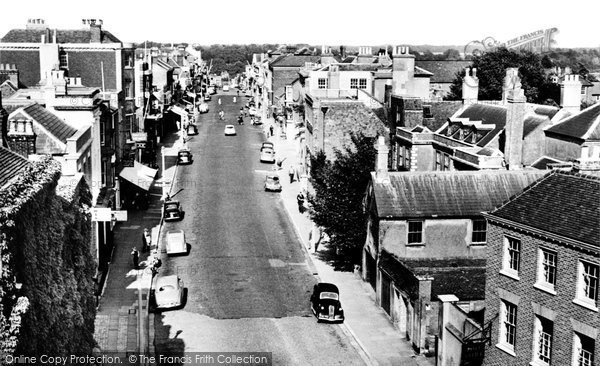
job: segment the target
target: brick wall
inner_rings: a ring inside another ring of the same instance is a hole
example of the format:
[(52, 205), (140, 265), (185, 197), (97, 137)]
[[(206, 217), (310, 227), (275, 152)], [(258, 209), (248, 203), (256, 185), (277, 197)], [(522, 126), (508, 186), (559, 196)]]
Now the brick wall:
[(102, 75), (101, 62), (103, 66), (104, 78), (104, 84), (105, 90), (116, 90), (121, 88), (121, 85), (117, 86), (116, 73), (116, 64), (115, 53), (113, 50), (105, 51), (85, 51), (67, 50), (68, 57), (69, 77), (81, 77), (83, 86), (102, 88)]
[(293, 81), (299, 77), (298, 71), (299, 73), (300, 68), (282, 68), (276, 67), (273, 69), (272, 80), (272, 91), (277, 94), (281, 89), (285, 89), (285, 85), (291, 85), (292, 81)]
[[(486, 279), (486, 302), (485, 321), (493, 320), (491, 347), (487, 346), (484, 363), (485, 366), (528, 365), (533, 356), (534, 303), (550, 309), (557, 313), (554, 322), (552, 354), (552, 365), (571, 365), (574, 330), (576, 322), (583, 323), (600, 331), (600, 317), (598, 313), (573, 303), (576, 291), (578, 260), (582, 259), (598, 263), (597, 254), (586, 253), (515, 230), (501, 227), (493, 223), (488, 223), (488, 249)], [(519, 297), (517, 315), (517, 326), (515, 351), (516, 357), (496, 347), (499, 340), (499, 319), (495, 318), (500, 310), (500, 301), (499, 288)], [(537, 272), (538, 250), (540, 246), (557, 252), (557, 271), (556, 296), (532, 286), (536, 281)], [(503, 241), (505, 234), (521, 240), (521, 261), (518, 281), (499, 273), (502, 265), (503, 251)], [(598, 351), (600, 347), (600, 333), (597, 332), (595, 344), (595, 362), (598, 363)]]
[(0, 50), (0, 63), (5, 64), (15, 64), (18, 70), (19, 70), (20, 84), (25, 87), (31, 87), (37, 84), (40, 80), (40, 65), (39, 50), (33, 50), (28, 51), (20, 50)]

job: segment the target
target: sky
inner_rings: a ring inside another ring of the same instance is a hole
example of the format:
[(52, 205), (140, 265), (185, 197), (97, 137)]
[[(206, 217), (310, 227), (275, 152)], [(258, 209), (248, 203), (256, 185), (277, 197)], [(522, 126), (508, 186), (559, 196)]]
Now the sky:
[(103, 27), (124, 42), (140, 42), (146, 40), (162, 42), (185, 42), (198, 44), (303, 43), (314, 45), (345, 45), (350, 46), (396, 44), (464, 45), (490, 37), (502, 42), (541, 29), (558, 28), (559, 32), (554, 35), (555, 47), (600, 47), (600, 35), (597, 25), (600, 14), (600, 0), (543, 1), (535, 0), (499, 0), (495, 1), (455, 0), (406, 1), (312, 0), (295, 1), (273, 0), (178, 0), (174, 1), (104, 0), (97, 2), (74, 0), (26, 0), (3, 3), (3, 16), (0, 22), (0, 37), (11, 29), (24, 28), (28, 18), (43, 18), (51, 28), (78, 29), (83, 27), (81, 19), (88, 18), (103, 19)]

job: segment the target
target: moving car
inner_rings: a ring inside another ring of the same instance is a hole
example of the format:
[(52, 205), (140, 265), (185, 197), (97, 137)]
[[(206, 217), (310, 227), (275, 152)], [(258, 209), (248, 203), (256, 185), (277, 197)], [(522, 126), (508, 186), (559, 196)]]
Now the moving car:
[(171, 231), (167, 232), (166, 237), (166, 249), (167, 255), (182, 254), (187, 254), (187, 245), (185, 239), (185, 234), (183, 230), (177, 230), (175, 231)]
[[(186, 164), (191, 164), (193, 161), (193, 155), (189, 149), (180, 149), (178, 152), (177, 160), (177, 164), (181, 165)], [(188, 134), (190, 134), (189, 131), (190, 131), (188, 126)], [(197, 134), (197, 130), (196, 128), (196, 133), (194, 134)]]
[(264, 187), (265, 191), (269, 191), (280, 192), (282, 191), (282, 187), (278, 175), (273, 173), (269, 173), (271, 174), (267, 174), (265, 181)]
[(313, 289), (313, 293), (310, 298), (311, 304), (311, 309), (317, 318), (317, 321), (340, 322), (344, 322), (344, 313), (339, 300), (339, 290), (334, 284), (328, 283), (317, 283)]
[(166, 309), (179, 307), (183, 305), (184, 299), (184, 282), (176, 275), (168, 275), (170, 276), (155, 277), (153, 285), (153, 290), (155, 309)]
[(224, 134), (227, 136), (231, 136), (236, 135), (236, 131), (234, 126), (232, 125), (226, 125), (225, 127)]
[(208, 104), (206, 103), (201, 103), (199, 107), (199, 112), (202, 113), (207, 113), (209, 111)]
[(184, 213), (182, 206), (179, 201), (174, 200), (164, 201), (163, 208), (163, 216), (165, 221), (174, 221), (183, 219)]
[(260, 161), (262, 162), (275, 163), (275, 152), (272, 148), (264, 147), (260, 149)]
[(267, 147), (273, 149), (274, 149), (274, 145), (273, 142), (267, 141), (262, 143), (261, 149)]

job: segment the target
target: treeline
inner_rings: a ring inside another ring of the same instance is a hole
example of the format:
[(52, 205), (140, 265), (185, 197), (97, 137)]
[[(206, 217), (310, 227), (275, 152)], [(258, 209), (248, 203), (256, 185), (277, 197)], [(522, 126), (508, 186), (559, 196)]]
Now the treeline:
[(248, 45), (219, 45), (201, 46), (202, 58), (210, 63), (212, 60), (212, 66), (211, 73), (218, 74), (224, 71), (228, 72), (231, 75), (235, 75), (239, 73), (244, 73), (246, 65), (252, 63), (252, 55), (256, 53), (263, 53), (268, 51), (277, 49), (279, 45), (269, 44), (252, 44)]

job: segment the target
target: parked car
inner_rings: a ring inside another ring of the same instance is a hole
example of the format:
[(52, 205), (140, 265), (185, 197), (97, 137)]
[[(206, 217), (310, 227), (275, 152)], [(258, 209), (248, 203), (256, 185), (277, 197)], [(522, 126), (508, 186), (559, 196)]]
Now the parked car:
[(202, 113), (207, 113), (209, 110), (208, 104), (206, 103), (201, 103), (199, 107), (199, 112)]
[[(186, 164), (191, 164), (193, 161), (193, 155), (189, 149), (183, 148), (185, 149), (180, 149), (178, 152), (177, 160), (177, 164), (181, 165)], [(189, 133), (189, 127), (188, 129), (188, 135)], [(196, 131), (195, 135), (196, 133), (197, 135), (197, 129)]]
[(165, 221), (174, 221), (183, 219), (184, 213), (182, 206), (179, 201), (174, 200), (164, 201), (163, 208), (163, 216)]
[(170, 276), (155, 277), (152, 288), (153, 288), (154, 301), (155, 309), (163, 309), (176, 308), (182, 306), (184, 303), (184, 282), (176, 275), (168, 275)]
[(340, 322), (344, 322), (344, 313), (339, 300), (339, 290), (334, 284), (328, 283), (317, 283), (313, 289), (313, 293), (310, 298), (311, 304), (311, 309), (317, 318), (317, 321)]
[(217, 92), (216, 88), (217, 89), (214, 85), (210, 85), (212, 86), (209, 86), (209, 94), (213, 95), (217, 93)]
[(223, 90), (224, 92), (228, 92), (230, 88), (229, 89), (229, 85), (223, 85), (222, 91)]
[(183, 230), (178, 230), (172, 231), (167, 232), (166, 237), (166, 247), (167, 255), (183, 254), (187, 254), (187, 245), (185, 239), (185, 234)]
[(224, 132), (225, 136), (231, 136), (236, 135), (236, 131), (234, 126), (232, 125), (226, 125), (225, 128)]
[(282, 187), (278, 175), (273, 173), (271, 173), (266, 175), (264, 187), (265, 191), (281, 192), (282, 191)]
[(262, 162), (275, 163), (275, 152), (272, 148), (264, 147), (260, 149), (260, 161)]
[(210, 101), (212, 99), (210, 94), (205, 94), (204, 99), (204, 101)]
[(267, 141), (262, 143), (261, 149), (266, 147), (269, 148), (274, 149), (274, 145), (273, 142)]
[(191, 136), (198, 135), (198, 126), (194, 123), (189, 123), (187, 127), (187, 135)]
[(249, 109), (249, 113), (252, 117), (253, 116), (257, 114), (257, 109), (255, 107), (251, 106)]

